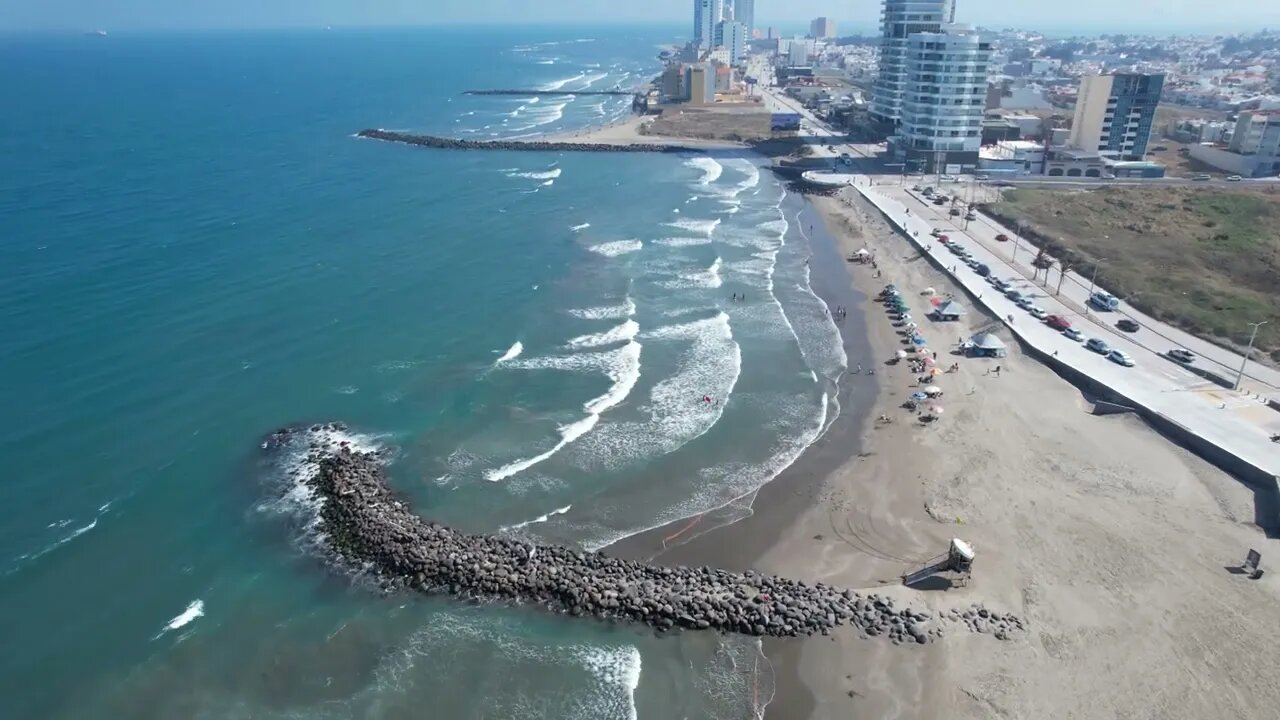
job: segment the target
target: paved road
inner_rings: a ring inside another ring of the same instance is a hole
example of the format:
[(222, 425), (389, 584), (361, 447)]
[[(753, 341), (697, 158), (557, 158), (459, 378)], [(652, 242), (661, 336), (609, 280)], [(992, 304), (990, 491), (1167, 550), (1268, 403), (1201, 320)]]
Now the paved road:
[[(1031, 316), (929, 236), (937, 220), (912, 209), (894, 186), (871, 186), (867, 177), (856, 178), (856, 188), (910, 236), (913, 243), (923, 251), (937, 254), (952, 276), (1007, 325), (1020, 339), (1141, 405), (1169, 419), (1201, 437), (1273, 475), (1280, 475), (1280, 450), (1268, 437), (1280, 431), (1280, 414), (1250, 396), (1220, 388), (1153, 352), (1126, 334), (1093, 324), (1068, 302), (1064, 303), (1048, 289), (1024, 277), (1014, 281), (1014, 287), (1031, 296), (1034, 302), (1049, 313), (1067, 316), (1089, 336), (1099, 337), (1132, 355), (1137, 366), (1125, 368), (1091, 351)], [(950, 236), (992, 268), (992, 275), (1010, 279), (1019, 278), (1014, 266), (1002, 254), (955, 232)], [(951, 325), (923, 321), (922, 334), (940, 346), (950, 346), (958, 339)], [(907, 299), (910, 305), (919, 306), (923, 298)]]
[[(1061, 283), (1061, 293), (1056, 292), (1062, 279), (1060, 269), (1049, 271), (1048, 291), (1074, 312), (1084, 316), (1096, 330), (1125, 338), (1154, 352), (1164, 352), (1176, 347), (1187, 348), (1199, 356), (1196, 362), (1211, 371), (1230, 379), (1236, 378), (1244, 356), (1223, 348), (1147, 316), (1123, 301), (1116, 312), (1100, 312), (1087, 305), (1092, 278), (1069, 272)], [(1017, 230), (1003, 227), (982, 213), (977, 213), (977, 221), (966, 221), (963, 216), (949, 216), (949, 205), (934, 206), (907, 186), (882, 185), (880, 191), (900, 202), (934, 227), (947, 228), (949, 236), (970, 239), (1007, 263), (1018, 277), (1029, 278), (1038, 275), (1043, 279), (1045, 272), (1036, 270), (1031, 264), (1036, 252), (1034, 248), (1019, 242)], [(1280, 391), (1280, 371), (1251, 361), (1247, 366), (1242, 388), (1269, 395)], [(1140, 330), (1130, 335), (1116, 330), (1114, 324), (1124, 316), (1140, 323)], [(1011, 239), (1000, 243), (995, 237), (1002, 234)], [(961, 193), (967, 191), (962, 183), (954, 187)]]

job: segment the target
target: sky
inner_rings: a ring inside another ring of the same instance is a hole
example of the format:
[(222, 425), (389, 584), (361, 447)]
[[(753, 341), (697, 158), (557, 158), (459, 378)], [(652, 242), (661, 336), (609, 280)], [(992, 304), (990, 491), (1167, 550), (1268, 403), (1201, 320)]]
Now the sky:
[[(692, 17), (692, 0), (82, 0), (0, 0), (0, 32), (34, 30), (107, 30), (377, 26), (453, 23), (524, 22), (598, 24), (629, 22), (682, 25)], [(1049, 2), (1038, 0), (958, 0), (957, 21), (993, 27), (1023, 27), (1043, 30), (1152, 31), (1251, 31), (1267, 26), (1280, 29), (1280, 0), (1076, 0)], [(756, 25), (794, 28), (816, 16), (833, 17), (844, 30), (869, 29), (878, 22), (880, 0), (756, 0)]]

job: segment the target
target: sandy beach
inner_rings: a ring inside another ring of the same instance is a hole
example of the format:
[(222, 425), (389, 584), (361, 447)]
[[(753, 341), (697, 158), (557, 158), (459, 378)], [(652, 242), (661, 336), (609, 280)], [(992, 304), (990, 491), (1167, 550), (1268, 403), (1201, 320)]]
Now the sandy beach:
[[(1269, 673), (1280, 663), (1280, 632), (1271, 622), (1280, 588), (1273, 572), (1256, 581), (1230, 572), (1251, 547), (1274, 559), (1280, 548), (1252, 523), (1257, 499), (1245, 485), (1156, 433), (1134, 415), (1094, 416), (1088, 399), (1053, 372), (1022, 354), (1006, 333), (1010, 356), (995, 361), (951, 356), (956, 343), (981, 328), (1000, 325), (973, 309), (960, 323), (920, 323), (943, 368), (958, 361), (960, 370), (938, 377), (945, 414), (939, 423), (924, 426), (899, 405), (917, 388), (907, 368), (883, 364), (903, 343), (880, 304), (865, 300), (893, 281), (917, 309), (928, 303), (917, 294), (928, 286), (968, 304), (962, 293), (915, 252), (851, 188), (832, 198), (812, 198), (813, 215), (824, 219), (830, 236), (814, 243), (814, 286), (830, 305), (850, 308), (843, 327), (852, 370), (841, 390), (844, 408), (874, 407), (868, 416), (847, 412), (800, 460), (757, 494), (751, 518), (664, 550), (662, 541), (682, 528), (665, 528), (622, 544), (617, 550), (673, 562), (745, 567), (893, 595), (907, 605), (944, 611), (977, 603), (1024, 618), (1029, 629), (1004, 642), (953, 624), (942, 641), (926, 646), (898, 646), (854, 633), (765, 643), (777, 685), (767, 718), (931, 718), (1274, 717), (1280, 694)], [(925, 590), (902, 588), (900, 575), (945, 550), (952, 536), (971, 542), (978, 554), (971, 584)], [(864, 246), (875, 254), (880, 273), (841, 259)]]
[(633, 116), (616, 122), (583, 130), (554, 133), (538, 136), (538, 140), (548, 142), (574, 142), (586, 144), (613, 145), (654, 144), (674, 145), (687, 147), (693, 150), (727, 150), (748, 148), (746, 144), (734, 141), (643, 134), (640, 128), (653, 120), (653, 116)]

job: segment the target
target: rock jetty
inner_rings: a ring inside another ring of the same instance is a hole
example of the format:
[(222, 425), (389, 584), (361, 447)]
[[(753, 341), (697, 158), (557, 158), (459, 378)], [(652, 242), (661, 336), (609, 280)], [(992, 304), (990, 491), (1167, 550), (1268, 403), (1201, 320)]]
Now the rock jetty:
[[(347, 444), (310, 440), (307, 466), (316, 470), (302, 478), (320, 502), (318, 527), (337, 563), (372, 577), (386, 590), (411, 589), (466, 598), (535, 605), (567, 615), (633, 621), (664, 631), (676, 629), (706, 629), (757, 636), (791, 637), (830, 633), (840, 625), (850, 624), (867, 636), (880, 636), (897, 643), (926, 644), (943, 635), (945, 624), (965, 623), (970, 631), (994, 633), (1003, 639), (1023, 627), (1021, 620), (978, 607), (936, 615), (897, 607), (891, 597), (870, 595), (753, 572), (737, 573), (706, 567), (670, 567), (653, 565), (560, 546), (535, 545), (511, 537), (462, 533), (418, 517), (386, 484), (380, 455), (354, 450)], [(261, 444), (265, 450), (299, 445), (297, 438), (308, 438), (307, 429), (285, 429), (273, 433)], [(331, 424), (313, 427), (312, 437), (343, 425)]]
[(481, 141), (458, 139), (374, 129), (365, 129), (357, 133), (358, 137), (441, 149), (462, 150), (492, 150), (556, 152), (615, 152), (679, 153), (700, 152), (697, 148), (679, 145), (647, 143), (617, 144), (572, 142), (495, 140), (491, 141)]
[(572, 91), (560, 90), (536, 90), (514, 89), (490, 89), (486, 90), (470, 90), (464, 91), (464, 95), (526, 96), (561, 96), (565, 95), (584, 96), (628, 96), (633, 95), (634, 91), (623, 90)]

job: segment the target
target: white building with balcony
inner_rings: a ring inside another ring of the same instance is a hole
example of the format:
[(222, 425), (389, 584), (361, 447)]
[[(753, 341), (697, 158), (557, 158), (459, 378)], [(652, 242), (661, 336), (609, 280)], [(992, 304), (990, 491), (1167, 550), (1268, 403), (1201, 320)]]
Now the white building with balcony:
[(907, 77), (906, 59), (908, 38), (915, 33), (940, 32), (941, 27), (954, 21), (954, 0), (882, 0), (880, 52), (869, 110), (873, 120), (889, 125), (895, 125), (899, 122), (902, 97)]
[(970, 26), (953, 24), (944, 27), (942, 32), (915, 33), (908, 38), (905, 56), (905, 71), (898, 129), (890, 144), (891, 151), (900, 159), (938, 171), (960, 171), (977, 166), (985, 107), (988, 65), (992, 48)]

